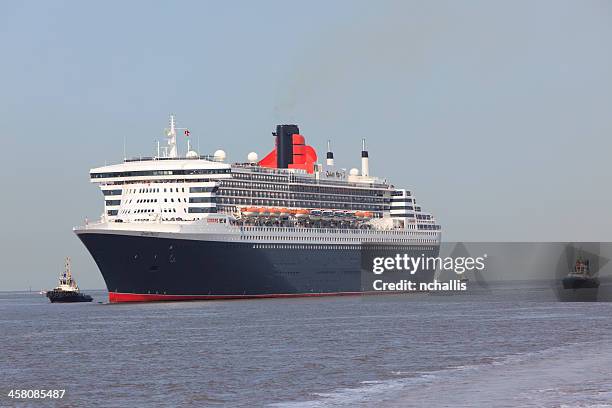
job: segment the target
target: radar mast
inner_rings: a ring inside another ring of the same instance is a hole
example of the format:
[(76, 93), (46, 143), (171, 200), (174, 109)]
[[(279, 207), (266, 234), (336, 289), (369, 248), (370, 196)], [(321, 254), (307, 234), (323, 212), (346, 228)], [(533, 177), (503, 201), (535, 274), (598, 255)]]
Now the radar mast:
[(174, 114), (171, 114), (169, 124), (170, 125), (169, 129), (166, 129), (166, 136), (168, 137), (168, 141), (169, 153), (168, 157), (172, 158), (176, 158), (178, 156), (176, 140), (176, 127), (175, 118)]

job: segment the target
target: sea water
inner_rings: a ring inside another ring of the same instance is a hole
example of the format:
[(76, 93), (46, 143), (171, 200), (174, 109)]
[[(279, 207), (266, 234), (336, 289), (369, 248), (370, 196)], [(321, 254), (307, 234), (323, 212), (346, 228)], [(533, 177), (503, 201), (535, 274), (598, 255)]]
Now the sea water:
[[(126, 304), (107, 304), (105, 291), (86, 291), (94, 296), (94, 303), (51, 304), (43, 296), (33, 293), (0, 292), (0, 406), (101, 406), (124, 407), (201, 406), (350, 407), (356, 406), (427, 407), (449, 406), (456, 407), (612, 407), (612, 303), (558, 303), (550, 287), (529, 285), (518, 287), (498, 287), (484, 293), (447, 296), (414, 293), (408, 296), (380, 296)], [(65, 390), (62, 400), (17, 400), (7, 396), (14, 389)]]

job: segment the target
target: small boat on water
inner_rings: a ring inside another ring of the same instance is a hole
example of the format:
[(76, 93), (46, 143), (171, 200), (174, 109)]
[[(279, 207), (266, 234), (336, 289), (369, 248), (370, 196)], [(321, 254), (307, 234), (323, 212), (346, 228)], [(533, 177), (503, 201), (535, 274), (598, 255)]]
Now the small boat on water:
[(66, 259), (64, 272), (59, 276), (59, 285), (52, 290), (48, 291), (45, 294), (49, 299), (53, 303), (84, 302), (89, 302), (93, 301), (91, 296), (81, 293), (75, 280), (72, 278), (70, 257), (67, 257)]
[(600, 284), (599, 279), (591, 273), (589, 260), (583, 260), (580, 256), (576, 261), (573, 269), (562, 281), (564, 289), (582, 289), (589, 288), (591, 289), (598, 288)]

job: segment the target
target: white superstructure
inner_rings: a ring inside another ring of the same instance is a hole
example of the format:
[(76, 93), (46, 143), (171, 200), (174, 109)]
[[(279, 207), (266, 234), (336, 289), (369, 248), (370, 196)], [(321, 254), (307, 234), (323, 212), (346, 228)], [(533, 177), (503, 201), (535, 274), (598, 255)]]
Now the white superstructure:
[(432, 215), (422, 211), (409, 190), (396, 188), (385, 181), (371, 175), (369, 159), (364, 140), (362, 146), (361, 170), (348, 171), (334, 167), (332, 152), (328, 152), (326, 163), (299, 164), (303, 157), (313, 157), (302, 136), (293, 134), (293, 163), (285, 168), (276, 168), (268, 156), (258, 162), (255, 152), (249, 153), (248, 162), (229, 164), (224, 151), (219, 150), (212, 156), (202, 156), (188, 147), (187, 153), (181, 158), (177, 148), (177, 130), (184, 130), (188, 138), (189, 130), (177, 127), (175, 117), (170, 116), (170, 126), (166, 131), (168, 147), (158, 150), (158, 156), (127, 159), (122, 163), (90, 169), (91, 181), (99, 186), (104, 196), (105, 203), (101, 221), (88, 224), (85, 229), (103, 231), (114, 230), (123, 234), (136, 233), (180, 234), (188, 239), (208, 239), (214, 235), (216, 239), (247, 241), (257, 245), (310, 245), (329, 244), (358, 245), (364, 242), (439, 243), (441, 230)]

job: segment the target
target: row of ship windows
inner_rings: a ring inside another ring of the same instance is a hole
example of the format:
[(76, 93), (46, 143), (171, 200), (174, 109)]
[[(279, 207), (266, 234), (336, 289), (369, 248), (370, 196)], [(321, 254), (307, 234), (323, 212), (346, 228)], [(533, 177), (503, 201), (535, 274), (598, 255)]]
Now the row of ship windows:
[[(289, 173), (289, 178), (280, 176), (265, 174), (259, 174), (247, 173), (232, 171), (232, 178), (238, 179), (251, 180), (276, 181), (295, 183), (312, 184), (323, 185), (327, 184), (332, 187), (337, 186), (337, 182), (322, 180), (318, 180), (305, 175), (304, 176), (294, 173)], [(388, 190), (388, 185), (384, 183), (378, 183), (373, 186), (383, 190)]]
[(177, 187), (175, 188), (172, 187), (168, 188), (148, 188), (132, 189), (128, 189), (126, 190), (126, 194), (137, 193), (158, 193), (163, 191), (164, 192), (185, 192), (185, 188), (178, 189), (180, 188)]
[[(265, 239), (272, 240), (277, 239), (285, 241), (325, 241), (354, 243), (356, 241), (367, 240), (371, 240), (371, 242), (380, 242), (380, 239), (359, 239), (355, 238), (333, 237), (281, 237), (259, 236), (241, 236), (241, 239), (245, 240), (254, 239)], [(385, 242), (394, 243), (403, 243), (418, 242), (418, 238), (392, 238), (384, 240)]]
[(332, 203), (305, 201), (296, 201), (292, 202), (280, 200), (274, 200), (240, 199), (220, 197), (216, 199), (219, 204), (238, 205), (270, 206), (281, 207), (315, 208), (328, 209), (362, 210), (384, 211), (389, 210), (389, 206), (369, 204), (347, 203)]
[[(329, 244), (254, 244), (252, 248), (261, 249), (332, 249), (355, 250), (360, 250), (364, 249), (361, 245), (349, 245), (343, 244), (339, 245)], [(436, 240), (428, 239), (407, 239), (402, 241), (396, 240), (392, 241), (395, 243), (436, 243)], [(381, 249), (390, 250), (394, 248), (397, 249), (406, 249), (401, 247), (385, 246), (381, 246)]]
[[(422, 220), (431, 220), (433, 219), (431, 215), (418, 213), (416, 214), (412, 213), (398, 214), (391, 213), (391, 217), (398, 218), (416, 218)], [(393, 206), (391, 209), (394, 210)], [(420, 211), (420, 209), (416, 211)]]
[[(178, 192), (185, 192), (185, 188), (175, 188), (171, 187), (169, 188), (152, 188), (130, 189), (126, 189), (126, 194), (137, 193), (141, 193)], [(189, 190), (190, 193), (201, 193), (212, 192), (216, 190), (216, 187), (190, 187)], [(101, 190), (105, 196), (110, 195), (122, 195), (122, 189), (115, 189), (111, 190)]]
[(91, 173), (91, 179), (103, 178), (126, 177), (156, 176), (181, 175), (217, 174), (229, 174), (231, 169), (189, 169), (187, 170), (166, 170), (144, 171), (131, 171), (117, 172), (95, 173)]
[(212, 183), (218, 181), (210, 178), (204, 178), (202, 179), (162, 179), (136, 180), (138, 181), (130, 180), (122, 180), (110, 181), (101, 183), (106, 186), (115, 185), (117, 186), (122, 185), (132, 186), (137, 183), (140, 184), (157, 184), (164, 185), (173, 184), (171, 185), (180, 184), (185, 184), (208, 183)]
[[(217, 207), (220, 207), (224, 212), (229, 213), (233, 213), (239, 210), (238, 209), (237, 205), (242, 207), (246, 205), (252, 205), (249, 203), (236, 203), (235, 205), (227, 204), (217, 203)], [(382, 210), (371, 208), (365, 208), (369, 206), (360, 206), (358, 209), (357, 206), (353, 206), (352, 210), (365, 210), (374, 211), (373, 218), (382, 218), (383, 214)], [(261, 205), (279, 207), (288, 207), (287, 205), (273, 204), (255, 204), (257, 205)], [(322, 207), (317, 207), (317, 209), (339, 209), (332, 206)], [(306, 203), (300, 208), (312, 208), (312, 203)], [(296, 206), (300, 207), (296, 202)]]
[[(366, 203), (345, 201), (311, 200), (305, 200), (300, 197), (293, 199), (268, 199), (248, 198), (219, 196), (219, 201), (231, 203), (243, 203), (254, 204), (277, 203), (269, 205), (291, 205), (308, 207), (325, 205), (326, 202), (329, 208), (351, 208), (351, 206), (356, 207), (374, 207), (383, 209), (393, 209), (388, 203)], [(336, 205), (328, 205), (334, 203)]]
[[(195, 207), (191, 207), (187, 209), (183, 208), (184, 213), (216, 213), (217, 211), (215, 207), (207, 207), (203, 208)], [(153, 213), (156, 211), (153, 209), (136, 209), (134, 210), (122, 210), (120, 214), (130, 214)], [(161, 209), (162, 212), (167, 213), (177, 213), (176, 208), (170, 208), (166, 209)], [(115, 216), (119, 214), (119, 210), (107, 210), (107, 214), (110, 216)]]
[[(419, 230), (440, 230), (441, 226), (440, 225), (426, 224), (417, 224)], [(390, 216), (393, 218), (413, 218), (415, 214), (404, 214), (396, 215), (394, 214)]]
[(264, 175), (247, 173), (233, 172), (232, 175), (233, 178), (243, 179), (250, 180), (261, 180), (281, 182), (287, 183), (289, 178), (288, 175)]
[(190, 197), (189, 199), (189, 203), (212, 203), (216, 202), (216, 197)]
[[(117, 211), (119, 210), (108, 210), (107, 213), (109, 215), (126, 214), (132, 214), (153, 213), (156, 211), (152, 209), (135, 209), (133, 210), (122, 210), (118, 212)], [(165, 208), (162, 212), (166, 212)], [(177, 211), (175, 210), (174, 210), (175, 213)], [(168, 211), (168, 212), (172, 212), (173, 211)]]
[[(212, 203), (216, 202), (216, 197), (189, 197), (189, 203)], [(155, 198), (156, 199), (137, 199), (135, 203), (157, 203), (159, 199)], [(113, 206), (120, 205), (121, 200), (107, 200), (106, 203), (107, 206)], [(174, 203), (175, 199), (173, 198), (164, 198), (164, 202), (167, 203), (169, 202)], [(176, 203), (181, 202), (187, 202), (187, 198), (176, 198)], [(129, 199), (125, 204), (131, 204), (133, 201), (133, 199)]]
[(304, 185), (282, 184), (257, 183), (237, 181), (236, 180), (226, 179), (219, 182), (221, 187), (236, 188), (244, 188), (258, 190), (271, 190), (297, 192), (323, 193), (332, 194), (345, 194), (367, 196), (376, 196), (383, 197), (386, 190), (362, 189), (358, 189), (347, 187), (328, 186), (322, 185)]
[(235, 190), (219, 189), (219, 195), (241, 197), (273, 198), (288, 199), (297, 199), (313, 201), (340, 201), (353, 202), (376, 203), (390, 203), (389, 198), (377, 197), (349, 196), (336, 195), (320, 194), (285, 193), (252, 190)]
[(414, 210), (414, 207), (412, 206), (391, 206), (391, 210)]
[[(400, 191), (402, 190), (398, 191), (394, 191), (392, 192), (392, 196), (397, 197), (399, 196), (400, 197), (404, 196), (404, 191)], [(405, 194), (407, 196), (411, 196), (411, 192), (410, 191), (406, 191)]]
[[(300, 244), (254, 244), (253, 247), (255, 249), (303, 249), (307, 250), (314, 249), (325, 249), (332, 250), (336, 249), (341, 250), (362, 250), (363, 248), (359, 245), (334, 245)], [(431, 240), (420, 240), (415, 239), (406, 242), (409, 243), (434, 243), (437, 241)], [(385, 245), (384, 249), (392, 250), (393, 249), (400, 250), (407, 249), (404, 247), (386, 247)]]
[[(149, 199), (136, 199), (135, 202), (138, 203), (157, 203), (159, 199), (155, 198), (155, 199), (150, 198), (152, 199), (147, 198)], [(187, 202), (187, 198), (176, 198), (177, 203), (182, 201), (183, 202)], [(169, 198), (164, 198), (164, 202), (168, 203), (168, 200), (173, 203), (175, 202), (174, 198), (167, 199)], [(127, 199), (129, 200), (126, 200), (126, 204), (130, 204), (135, 200), (131, 199)]]
[(305, 185), (307, 186), (299, 185), (291, 186), (290, 192), (295, 192), (316, 193), (337, 194), (348, 194), (358, 196), (369, 196), (384, 197), (386, 192), (389, 198), (387, 191), (380, 190), (362, 189), (357, 189), (343, 188), (322, 186), (318, 185)]
[(217, 208), (215, 207), (190, 207), (188, 210), (189, 213), (215, 213), (217, 212)]
[(392, 198), (391, 201), (395, 203), (412, 203), (413, 201), (413, 199), (411, 198), (399, 198), (401, 199), (396, 198)]
[[(259, 239), (262, 240), (276, 240), (274, 239), (289, 241), (289, 240), (296, 241), (319, 241), (342, 242), (353, 242), (358, 241), (379, 243), (381, 238), (367, 238), (357, 237), (353, 238), (347, 237), (331, 237), (311, 236), (313, 237), (305, 236), (298, 236), (294, 237), (290, 236), (277, 237), (271, 236), (255, 236), (243, 235), (240, 239), (245, 240)], [(423, 242), (419, 239), (429, 239), (427, 238), (386, 238), (384, 242), (407, 242), (405, 243), (414, 242)], [(425, 233), (422, 235), (435, 235), (435, 233)]]
[[(193, 221), (200, 220), (203, 218), (199, 217), (188, 218), (176, 217), (162, 217), (161, 220), (164, 221)], [(131, 220), (131, 221), (150, 222), (151, 222), (151, 218), (136, 218)], [(120, 223), (125, 222), (121, 219), (118, 219), (114, 221)]]
[(440, 225), (424, 224), (417, 224), (419, 230), (441, 230), (441, 226)]
[[(123, 214), (138, 213), (152, 213), (156, 211), (152, 209), (136, 209), (134, 210), (123, 210), (122, 212)], [(161, 211), (165, 213), (168, 212), (172, 212), (176, 213), (176, 208), (172, 208), (168, 209), (162, 209)], [(185, 211), (186, 213), (186, 209), (182, 209)]]

